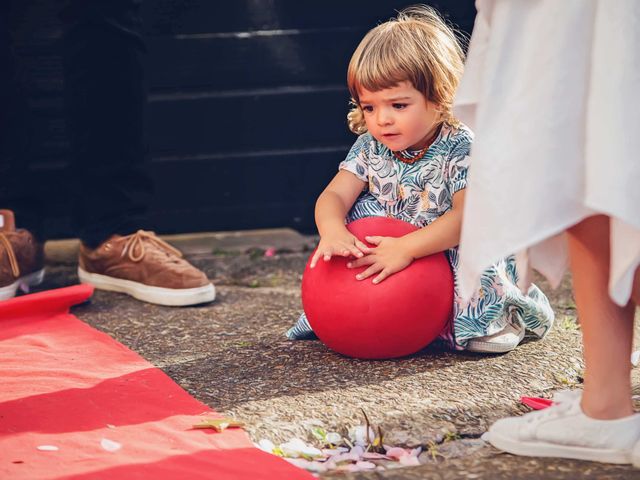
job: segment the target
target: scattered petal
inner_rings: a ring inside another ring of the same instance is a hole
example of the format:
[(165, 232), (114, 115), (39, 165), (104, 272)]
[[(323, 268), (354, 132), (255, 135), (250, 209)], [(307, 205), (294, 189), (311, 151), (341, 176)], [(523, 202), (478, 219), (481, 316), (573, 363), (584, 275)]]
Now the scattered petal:
[(364, 461), (358, 461), (355, 466), (362, 470), (366, 470), (375, 469), (376, 467), (375, 463)]
[(413, 449), (412, 449), (410, 453), (410, 456), (418, 457), (422, 451), (422, 447), (418, 447)]
[(52, 445), (39, 445), (41, 446), (37, 446), (36, 448), (41, 451), (58, 451), (59, 449), (59, 447)]
[(416, 466), (421, 465), (417, 456), (407, 455), (399, 458), (399, 463), (403, 465), (404, 466)]
[(110, 424), (105, 425), (107, 426), (107, 428), (111, 429), (115, 429), (116, 427), (117, 426)]
[(110, 452), (114, 452), (120, 449), (121, 449), (122, 445), (120, 443), (104, 438), (102, 438), (100, 443), (103, 449)]
[(323, 449), (321, 450), (324, 455), (331, 456), (336, 455), (350, 451), (349, 450), (349, 448), (343, 447), (336, 447), (338, 448), (330, 449)]
[(267, 439), (261, 439), (258, 443), (258, 448), (268, 453), (273, 453), (275, 447), (274, 443)]
[(350, 450), (350, 454), (357, 456), (359, 459), (364, 454), (365, 450), (362, 446), (358, 445), (356, 445)]
[(386, 451), (386, 455), (394, 459), (398, 460), (403, 457), (408, 456), (409, 456), (409, 452), (407, 452), (404, 448), (396, 447), (391, 447), (393, 448), (390, 448)]
[(300, 468), (316, 473), (322, 473), (327, 471), (327, 467), (322, 463), (301, 458), (285, 458), (285, 460), (299, 468)]
[(367, 438), (367, 430), (366, 426), (362, 425), (358, 425), (349, 429), (349, 437), (352, 442), (357, 445), (365, 446), (374, 440), (376, 435), (374, 430), (369, 426), (368, 439)]
[(640, 350), (635, 350), (631, 355), (631, 362), (634, 367), (638, 366), (640, 363)]
[(266, 257), (272, 257), (276, 254), (276, 250), (274, 247), (270, 247), (266, 249), (264, 255)]
[(520, 398), (522, 404), (526, 405), (535, 410), (540, 410), (548, 407), (552, 405), (553, 401), (549, 399), (542, 398), (536, 397), (528, 397), (524, 396)]
[(281, 444), (280, 447), (283, 453), (287, 457), (295, 458), (297, 457), (306, 456), (314, 458), (322, 456), (322, 452), (318, 449), (314, 447), (308, 445), (303, 441), (297, 438), (294, 438), (288, 442)]
[(363, 459), (378, 460), (387, 460), (392, 459), (386, 455), (374, 452), (365, 452), (362, 456)]
[(328, 434), (327, 432), (325, 439), (329, 444), (336, 445), (342, 442), (342, 437), (339, 433), (335, 432), (329, 432)]
[(228, 428), (240, 428), (244, 427), (244, 423), (230, 418), (218, 418), (214, 419), (206, 419), (202, 422), (198, 424), (193, 425), (193, 428), (198, 429), (213, 429), (220, 432)]

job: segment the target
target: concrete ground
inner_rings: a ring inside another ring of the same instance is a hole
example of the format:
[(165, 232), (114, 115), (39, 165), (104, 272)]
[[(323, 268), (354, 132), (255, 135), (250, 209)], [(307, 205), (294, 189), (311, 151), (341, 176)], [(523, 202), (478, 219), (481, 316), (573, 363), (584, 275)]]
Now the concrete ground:
[[(251, 231), (164, 237), (183, 250), (188, 259), (205, 271), (215, 284), (219, 295), (213, 304), (186, 308), (171, 308), (142, 303), (119, 293), (96, 292), (91, 303), (74, 308), (76, 316), (110, 335), (162, 369), (192, 395), (222, 413), (246, 421), (248, 432), (255, 441), (265, 438), (277, 443), (296, 437), (311, 440), (310, 427), (320, 424), (329, 430), (344, 432), (350, 426), (363, 424), (361, 409), (366, 411), (372, 423), (382, 426), (388, 444), (424, 448), (420, 466), (356, 474), (329, 473), (322, 476), (355, 479), (450, 479), (553, 478), (640, 479), (640, 469), (575, 461), (521, 458), (498, 452), (478, 438), (495, 419), (529, 410), (518, 402), (521, 395), (549, 397), (557, 389), (578, 387), (581, 381), (580, 335), (568, 277), (555, 292), (543, 281), (536, 282), (550, 297), (557, 316), (557, 324), (546, 339), (523, 344), (515, 351), (500, 357), (449, 352), (430, 348), (406, 359), (382, 361), (355, 360), (335, 354), (318, 341), (289, 342), (283, 335), (301, 311), (300, 282), (305, 263), (316, 239), (288, 230)], [(47, 243), (48, 273), (43, 288), (56, 288), (77, 282), (75, 271), (77, 241), (59, 241)], [(640, 371), (634, 371), (635, 392), (640, 394)], [(268, 248), (275, 248), (275, 256), (263, 255)]]

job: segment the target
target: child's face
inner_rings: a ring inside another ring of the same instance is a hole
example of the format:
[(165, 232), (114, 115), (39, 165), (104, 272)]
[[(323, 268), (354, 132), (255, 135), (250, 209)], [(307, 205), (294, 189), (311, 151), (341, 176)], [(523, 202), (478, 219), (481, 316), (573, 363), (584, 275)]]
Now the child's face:
[(359, 92), (359, 102), (363, 112), (367, 128), (373, 137), (393, 151), (408, 150), (417, 150), (423, 148), (432, 136), (440, 116), (437, 105), (427, 100), (423, 94), (414, 88), (410, 82), (404, 81), (393, 87), (374, 92), (362, 88)]

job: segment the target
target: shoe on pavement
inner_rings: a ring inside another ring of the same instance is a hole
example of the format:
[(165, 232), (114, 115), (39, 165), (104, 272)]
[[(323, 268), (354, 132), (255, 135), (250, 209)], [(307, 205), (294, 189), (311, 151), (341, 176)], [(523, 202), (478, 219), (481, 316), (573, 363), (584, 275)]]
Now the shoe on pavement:
[(553, 405), (542, 410), (531, 412), (519, 417), (511, 417), (499, 420), (481, 437), (497, 448), (512, 454), (524, 456), (566, 458), (620, 464), (632, 464), (632, 451), (635, 447), (640, 454), (640, 413), (614, 420), (601, 420), (588, 417), (581, 411), (581, 391), (563, 392), (555, 396)]
[(93, 250), (81, 244), (79, 259), (78, 275), (82, 283), (88, 283), (99, 289), (125, 293), (145, 302), (170, 306), (184, 306), (212, 302), (215, 298), (215, 288), (206, 275), (182, 258), (181, 252), (159, 238), (152, 232), (139, 230), (135, 233), (127, 236), (114, 235)]
[(36, 240), (30, 232), (24, 229), (16, 229), (14, 215), (11, 210), (0, 210), (0, 300), (5, 300), (14, 297), (19, 289), (25, 292), (29, 292), (29, 287), (40, 284), (44, 278), (44, 252), (43, 245)]
[(518, 321), (507, 323), (505, 328), (491, 335), (487, 336), (474, 338), (468, 341), (465, 349), (468, 351), (482, 353), (506, 353), (515, 349), (523, 339), (525, 335), (525, 327)]

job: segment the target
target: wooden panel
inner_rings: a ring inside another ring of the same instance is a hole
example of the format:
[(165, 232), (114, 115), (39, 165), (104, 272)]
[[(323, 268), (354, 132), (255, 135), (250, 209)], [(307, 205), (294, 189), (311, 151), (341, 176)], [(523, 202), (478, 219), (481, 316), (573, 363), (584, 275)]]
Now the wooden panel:
[(167, 90), (179, 85), (182, 89), (205, 88), (213, 90), (234, 90), (282, 85), (301, 85), (331, 83), (343, 85), (346, 81), (346, 72), (349, 59), (365, 31), (360, 29), (350, 30), (283, 33), (265, 37), (231, 38), (190, 38), (179, 40), (163, 37), (149, 39), (147, 63), (148, 81), (151, 91), (162, 89)]
[[(396, 11), (413, 3), (405, 1), (345, 0), (327, 0), (312, 3), (298, 0), (238, 0), (221, 2), (217, 1), (185, 0), (156, 0), (144, 2), (143, 6), (145, 13), (146, 29), (150, 35), (193, 34), (216, 32), (241, 32), (255, 30), (302, 29), (314, 29), (348, 27), (360, 26), (370, 28), (377, 23), (395, 15)], [(421, 1), (434, 6), (453, 22), (458, 24), (463, 30), (470, 31), (475, 13), (473, 0)]]
[[(345, 81), (348, 58), (366, 30), (411, 2), (364, 0), (305, 2), (297, 0), (237, 0), (225, 2), (202, 0), (144, 0), (143, 9), (147, 47), (146, 76), (151, 95), (147, 111), (147, 135), (151, 158), (150, 171), (157, 185), (157, 194), (150, 213), (153, 226), (163, 232), (292, 226), (306, 231), (313, 230), (313, 205), (319, 192), (326, 184), (355, 138), (345, 127), (348, 96)], [(17, 3), (16, 44), (33, 113), (34, 185), (48, 204), (48, 232), (55, 237), (73, 235), (68, 216), (69, 202), (64, 193), (74, 186), (66, 185), (64, 169), (69, 153), (62, 104), (62, 71), (59, 53), (61, 30), (58, 16), (59, 2), (31, 0)], [(470, 32), (474, 15), (473, 0), (430, 2), (462, 29)]]
[(263, 92), (252, 95), (197, 97), (156, 101), (149, 104), (148, 130), (153, 139), (151, 146), (153, 155), (172, 155), (178, 152), (191, 153), (224, 152), (271, 149), (300, 148), (307, 146), (322, 146), (347, 143), (354, 138), (347, 130), (346, 117), (349, 98), (346, 89), (338, 87), (324, 90), (285, 89), (267, 94)]
[[(346, 120), (348, 105), (348, 92), (342, 87), (307, 88), (286, 88), (255, 92), (243, 92), (237, 95), (173, 95), (154, 98), (147, 106), (147, 132), (151, 157), (174, 157), (182, 155), (222, 154), (242, 152), (307, 148), (351, 144), (356, 137), (348, 131)], [(33, 142), (39, 162), (58, 162), (65, 156), (68, 146), (65, 124), (63, 118), (61, 101), (42, 101), (33, 114), (35, 124)]]
[[(324, 151), (294, 151), (260, 154), (251, 156), (193, 160), (186, 158), (150, 163), (150, 170), (156, 183), (156, 194), (150, 213), (150, 224), (159, 231), (170, 233), (182, 231), (227, 230), (287, 226), (310, 232), (314, 229), (313, 206), (319, 193), (337, 171), (337, 166), (346, 154), (349, 144)], [(47, 200), (47, 229), (52, 236), (68, 236), (70, 224), (66, 216), (70, 210), (70, 201), (64, 192), (74, 187), (67, 183), (63, 172), (58, 169), (42, 169), (35, 172), (34, 185)]]

